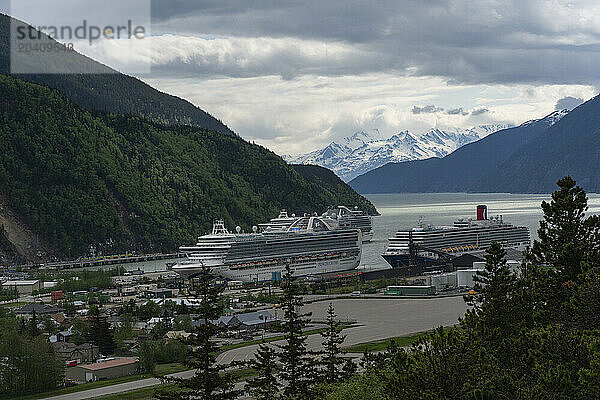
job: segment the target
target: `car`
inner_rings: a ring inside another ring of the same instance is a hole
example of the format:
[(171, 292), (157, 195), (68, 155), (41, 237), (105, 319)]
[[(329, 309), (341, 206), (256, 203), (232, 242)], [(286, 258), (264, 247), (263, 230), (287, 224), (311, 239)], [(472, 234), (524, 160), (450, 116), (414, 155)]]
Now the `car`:
[(353, 291), (351, 294), (351, 296), (357, 297), (361, 295), (361, 292), (359, 291)]

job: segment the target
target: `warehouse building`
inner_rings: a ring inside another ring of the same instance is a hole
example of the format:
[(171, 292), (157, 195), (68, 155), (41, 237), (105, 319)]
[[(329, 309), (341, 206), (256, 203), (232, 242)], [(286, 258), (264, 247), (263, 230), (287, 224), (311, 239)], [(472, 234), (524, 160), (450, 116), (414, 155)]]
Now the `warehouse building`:
[(41, 288), (41, 284), (39, 280), (9, 280), (2, 284), (3, 289), (8, 290), (15, 290), (21, 295), (31, 295), (35, 291), (39, 291)]
[(103, 360), (90, 364), (83, 364), (67, 368), (65, 372), (65, 378), (72, 381), (82, 383), (117, 378), (136, 374), (138, 371), (138, 363), (137, 359), (124, 357), (122, 358), (114, 358)]

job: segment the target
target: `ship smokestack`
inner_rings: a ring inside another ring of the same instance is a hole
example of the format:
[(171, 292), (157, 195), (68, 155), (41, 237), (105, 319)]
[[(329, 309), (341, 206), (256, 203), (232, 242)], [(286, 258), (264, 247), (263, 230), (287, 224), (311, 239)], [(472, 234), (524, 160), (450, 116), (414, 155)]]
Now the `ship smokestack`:
[(487, 220), (487, 206), (485, 205), (478, 205), (477, 208), (477, 220)]

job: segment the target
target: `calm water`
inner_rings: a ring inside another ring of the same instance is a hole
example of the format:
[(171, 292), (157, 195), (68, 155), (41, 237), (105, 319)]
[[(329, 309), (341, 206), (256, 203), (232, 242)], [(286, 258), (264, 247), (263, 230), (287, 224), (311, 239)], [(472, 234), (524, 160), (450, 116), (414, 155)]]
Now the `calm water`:
[[(387, 238), (393, 236), (398, 229), (412, 227), (418, 224), (419, 218), (423, 217), (425, 223), (435, 225), (451, 225), (455, 219), (462, 217), (476, 218), (476, 205), (485, 203), (488, 207), (488, 216), (502, 215), (504, 221), (516, 225), (528, 227), (533, 239), (537, 239), (537, 231), (542, 214), (540, 205), (543, 200), (549, 201), (551, 195), (496, 194), (448, 193), (428, 193), (426, 194), (375, 194), (366, 196), (377, 208), (381, 215), (373, 218), (374, 237), (372, 242), (364, 244), (361, 264), (366, 268), (388, 268), (387, 264), (379, 255), (384, 252), (387, 242)], [(600, 214), (600, 194), (589, 194), (589, 214)]]

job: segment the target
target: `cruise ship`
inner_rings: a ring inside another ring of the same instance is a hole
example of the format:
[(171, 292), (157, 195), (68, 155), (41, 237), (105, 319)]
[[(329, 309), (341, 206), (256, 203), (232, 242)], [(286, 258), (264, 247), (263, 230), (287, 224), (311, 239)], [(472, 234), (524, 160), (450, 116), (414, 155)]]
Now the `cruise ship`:
[[(360, 229), (362, 241), (367, 242), (371, 241), (373, 236), (372, 221), (371, 217), (365, 214), (356, 207), (352, 210), (345, 206), (339, 206), (335, 207), (331, 207), (324, 213), (320, 216), (334, 229)], [(277, 218), (273, 218), (267, 223), (260, 223), (259, 227), (261, 231), (277, 229), (281, 230), (285, 230), (301, 217), (296, 217), (295, 213), (289, 216), (286, 210), (282, 210)]]
[[(395, 236), (388, 239), (389, 244), (382, 256), (393, 268), (401, 268), (410, 267), (415, 263), (426, 266), (438, 263), (441, 255), (447, 255), (459, 256), (463, 254), (485, 250), (494, 242), (498, 242), (505, 248), (513, 248), (521, 251), (530, 245), (530, 234), (527, 227), (515, 226), (504, 222), (501, 216), (488, 219), (487, 214), (487, 207), (480, 204), (477, 208), (477, 219), (460, 219), (454, 222), (453, 226), (421, 226), (407, 230), (403, 230), (396, 232)], [(413, 244), (411, 253), (411, 243)]]
[(288, 263), (295, 276), (309, 276), (355, 269), (359, 265), (362, 248), (361, 233), (359, 229), (340, 229), (331, 226), (324, 217), (298, 217), (288, 228), (267, 228), (260, 233), (255, 226), (252, 233), (241, 233), (241, 229), (236, 226), (236, 233), (229, 233), (222, 220), (215, 222), (212, 233), (199, 237), (195, 246), (180, 247), (180, 251), (186, 253), (187, 260), (173, 266), (172, 270), (187, 278), (196, 276), (201, 270), (203, 264), (210, 267), (212, 274), (228, 279), (250, 282), (256, 282), (282, 279)]

